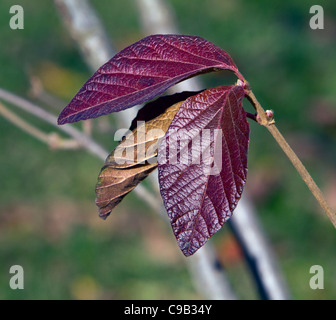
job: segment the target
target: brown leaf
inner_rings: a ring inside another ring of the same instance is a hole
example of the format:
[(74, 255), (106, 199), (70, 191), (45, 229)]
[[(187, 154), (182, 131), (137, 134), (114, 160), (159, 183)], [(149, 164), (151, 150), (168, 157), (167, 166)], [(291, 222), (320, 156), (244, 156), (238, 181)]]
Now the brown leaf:
[(137, 127), (125, 137), (107, 159), (105, 164), (114, 168), (127, 168), (142, 164), (148, 161), (152, 163), (158, 161), (151, 159), (156, 157), (159, 144), (167, 131), (170, 124), (178, 110), (182, 102), (179, 102), (166, 109), (166, 111), (152, 120), (145, 122), (139, 122)]
[(140, 165), (124, 169), (120, 169), (107, 166), (104, 166), (98, 178), (98, 181), (96, 189), (96, 204), (99, 208), (99, 216), (105, 219), (111, 213), (112, 209), (118, 205), (123, 198), (125, 196), (131, 191), (157, 167), (157, 163), (149, 164)]
[(112, 153), (108, 157), (99, 175), (96, 190), (96, 204), (99, 208), (99, 213), (100, 217), (105, 218), (109, 215), (114, 207), (131, 191), (157, 167), (157, 160), (156, 158), (159, 145), (182, 102), (179, 102), (166, 109), (166, 111), (157, 117), (147, 122), (143, 122), (127, 135), (123, 139)]

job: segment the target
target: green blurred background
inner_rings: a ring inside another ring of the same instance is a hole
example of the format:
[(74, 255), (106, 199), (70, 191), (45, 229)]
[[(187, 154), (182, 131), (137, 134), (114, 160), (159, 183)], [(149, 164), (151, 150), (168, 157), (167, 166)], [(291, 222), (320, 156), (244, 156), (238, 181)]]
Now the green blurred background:
[[(51, 150), (45, 145), (25, 133), (0, 116), (0, 299), (200, 299), (170, 229), (157, 214), (133, 194), (129, 194), (106, 221), (99, 220), (94, 201), (94, 188), (102, 162), (84, 151)], [(325, 30), (311, 30), (309, 26), (311, 1), (169, 0), (181, 33), (202, 36), (230, 53), (242, 73), (249, 81), (263, 108), (274, 108), (277, 125), (307, 167), (326, 196), (331, 206), (336, 209), (336, 55), (336, 1), (322, 1), (325, 17)], [(248, 181), (245, 190), (254, 203), (262, 224), (278, 258), (293, 299), (336, 299), (336, 232), (297, 173), (265, 128), (251, 122), (251, 134)], [(1, 0), (0, 5), (0, 87), (32, 100), (57, 114), (90, 76), (90, 72), (61, 21), (52, 1), (17, 1)], [(111, 39), (118, 51), (143, 37), (134, 0), (97, 0), (92, 3), (101, 17)], [(229, 230), (225, 226), (212, 238), (220, 259), (225, 266), (237, 295), (244, 300), (258, 298), (239, 248)], [(108, 150), (113, 149), (114, 117), (109, 115), (104, 122), (94, 122), (93, 137)], [(40, 80), (46, 92), (61, 101), (54, 109), (44, 105), (31, 91), (31, 76)], [(9, 286), (9, 267), (16, 264), (23, 266), (25, 273), (25, 290), (11, 290)], [(10, 30), (9, 25), (9, 7), (18, 3), (24, 7), (24, 30)], [(309, 288), (310, 267), (317, 264), (324, 268), (324, 290), (313, 290)], [(225, 73), (202, 76), (205, 88), (230, 83), (233, 79)], [(48, 133), (56, 130), (52, 127), (10, 106), (19, 115)], [(246, 102), (246, 110), (252, 112), (252, 108)]]

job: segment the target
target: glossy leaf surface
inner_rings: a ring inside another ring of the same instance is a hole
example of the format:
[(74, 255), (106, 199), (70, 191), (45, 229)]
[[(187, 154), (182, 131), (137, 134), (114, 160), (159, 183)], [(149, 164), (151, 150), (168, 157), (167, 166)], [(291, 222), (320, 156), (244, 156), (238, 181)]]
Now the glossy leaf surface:
[(242, 104), (242, 100), (245, 94), (242, 86), (228, 86), (210, 89), (189, 98), (182, 104), (159, 147), (159, 179), (161, 194), (178, 244), (185, 256), (191, 255), (207, 242), (210, 237), (229, 219), (241, 196), (246, 179), (247, 169), (247, 156), (249, 140), (249, 127)]
[(166, 89), (183, 80), (201, 73), (226, 69), (235, 72), (238, 77), (243, 79), (236, 66), (228, 54), (223, 50), (212, 43), (200, 37), (183, 35), (151, 35), (133, 44), (121, 51), (95, 72), (74, 97), (61, 113), (58, 119), (59, 124), (69, 123), (96, 117), (123, 110), (132, 106), (146, 102), (163, 93)]

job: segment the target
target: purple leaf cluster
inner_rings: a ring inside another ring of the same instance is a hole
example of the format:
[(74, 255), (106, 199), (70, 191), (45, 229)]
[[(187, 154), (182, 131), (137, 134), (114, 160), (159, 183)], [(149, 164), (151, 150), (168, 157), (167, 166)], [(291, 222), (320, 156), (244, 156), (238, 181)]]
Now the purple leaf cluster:
[[(148, 104), (138, 115), (137, 119), (151, 119), (163, 112), (165, 108), (179, 101), (184, 101), (174, 117), (158, 149), (158, 170), (161, 195), (171, 223), (172, 228), (178, 244), (185, 256), (190, 256), (206, 243), (213, 234), (218, 231), (230, 217), (240, 198), (246, 180), (249, 137), (249, 127), (242, 104), (245, 93), (244, 85), (240, 84), (213, 88), (195, 93), (184, 93), (170, 97), (162, 97)], [(222, 70), (233, 71), (243, 84), (244, 79), (231, 58), (226, 52), (212, 43), (200, 37), (183, 35), (152, 35), (133, 44), (121, 51), (96, 71), (59, 115), (58, 124), (64, 124), (97, 117), (129, 108), (148, 101), (160, 95), (173, 85), (188, 78), (204, 73)]]

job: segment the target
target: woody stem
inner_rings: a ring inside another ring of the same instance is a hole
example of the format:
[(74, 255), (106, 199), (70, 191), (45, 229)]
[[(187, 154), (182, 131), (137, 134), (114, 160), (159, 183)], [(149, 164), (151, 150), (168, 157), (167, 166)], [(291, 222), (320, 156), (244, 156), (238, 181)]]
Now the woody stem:
[(289, 145), (274, 123), (274, 121), (270, 121), (270, 119), (266, 117), (265, 111), (260, 104), (253, 93), (249, 88), (246, 92), (248, 99), (256, 110), (260, 118), (260, 124), (264, 125), (272, 135), (294, 166), (322, 208), (325, 212), (335, 228), (336, 228), (336, 213), (330, 208), (325, 199), (321, 191), (312, 178), (307, 170), (293, 150)]

